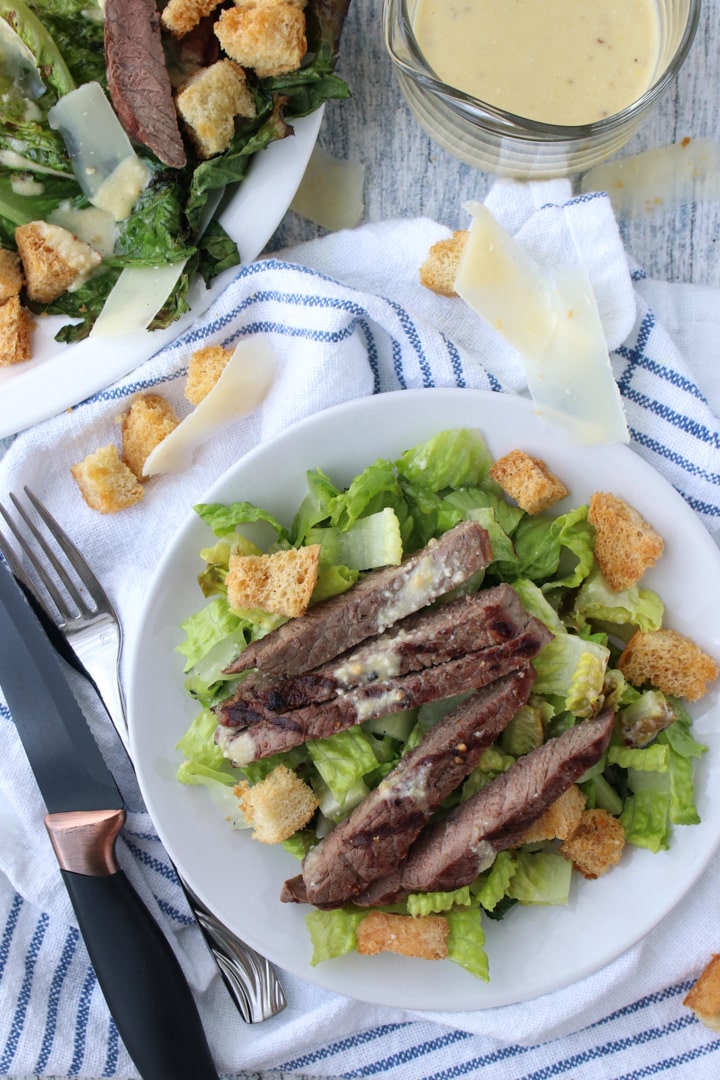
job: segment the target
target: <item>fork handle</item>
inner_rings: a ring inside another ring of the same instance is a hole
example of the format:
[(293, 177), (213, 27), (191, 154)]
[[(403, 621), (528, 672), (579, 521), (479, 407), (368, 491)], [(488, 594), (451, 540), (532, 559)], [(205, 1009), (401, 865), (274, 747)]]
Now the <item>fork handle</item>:
[(122, 810), (47, 815), (46, 823), (97, 979), (125, 1046), (143, 1080), (165, 1080), (169, 1077), (191, 1077), (195, 1080), (219, 1080), (197, 1008), (177, 958), (170, 945), (116, 861), (114, 843), (125, 814)]

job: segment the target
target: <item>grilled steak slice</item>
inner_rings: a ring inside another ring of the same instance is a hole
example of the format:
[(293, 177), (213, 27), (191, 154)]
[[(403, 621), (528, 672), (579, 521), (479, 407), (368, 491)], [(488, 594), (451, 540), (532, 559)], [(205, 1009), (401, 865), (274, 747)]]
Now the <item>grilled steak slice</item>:
[(328, 737), (344, 729), (372, 718), (387, 715), (468, 690), (479, 689), (505, 674), (517, 670), (550, 640), (551, 634), (539, 620), (533, 619), (527, 630), (512, 640), (424, 670), (360, 687), (319, 705), (312, 705), (283, 714), (271, 714), (238, 731), (233, 728), (232, 705), (224, 702), (215, 708), (220, 723), (215, 737), (224, 754), (236, 765), (241, 766), (269, 755), (287, 750), (308, 740)]
[(105, 52), (108, 86), (115, 110), (130, 139), (147, 146), (165, 164), (178, 169), (186, 165), (186, 153), (180, 131), (161, 39), (159, 16), (154, 0), (106, 0), (104, 7)]
[(253, 672), (241, 683), (234, 696), (234, 719), (237, 724), (243, 705), (248, 707), (248, 724), (270, 714), (328, 700), (340, 692), (435, 665), (507, 640), (519, 634), (527, 625), (529, 618), (511, 585), (502, 584), (471, 595), (464, 596), (435, 608), (418, 612), (356, 648), (309, 672), (289, 677)]
[[(388, 875), (403, 859), (422, 828), (442, 802), (469, 774), (515, 713), (527, 702), (535, 677), (534, 668), (528, 663), (516, 672), (501, 678), (467, 698), (428, 732), (414, 749), (405, 755), (390, 773), (356, 808), (353, 812), (305, 856), (300, 882), (299, 898), (317, 906), (338, 905), (349, 901), (373, 880)], [(286, 886), (282, 899), (297, 899), (291, 880)]]
[(613, 731), (614, 713), (609, 708), (595, 719), (579, 723), (521, 758), (495, 780), (449, 813), (446, 818), (425, 828), (411, 848), (404, 864), (384, 879), (379, 879), (353, 898), (353, 903), (363, 907), (396, 902), (415, 892), (455, 890), (471, 882), (492, 863), (497, 852), (514, 846), (530, 825), (589, 768), (599, 761), (608, 744)]
[(256, 667), (263, 671), (291, 675), (309, 671), (429, 604), (462, 583), (490, 563), (492, 555), (487, 532), (477, 522), (462, 522), (405, 559), (400, 565), (373, 571), (344, 593), (321, 602), (300, 617), (293, 619), (247, 647), (225, 672), (232, 673)]

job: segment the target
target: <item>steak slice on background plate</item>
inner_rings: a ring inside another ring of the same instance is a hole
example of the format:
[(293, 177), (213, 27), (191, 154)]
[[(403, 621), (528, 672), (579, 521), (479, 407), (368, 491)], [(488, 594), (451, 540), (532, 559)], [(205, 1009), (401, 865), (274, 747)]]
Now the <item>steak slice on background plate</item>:
[(251, 723), (275, 713), (329, 700), (340, 692), (429, 667), (513, 638), (527, 626), (530, 617), (525, 611), (516, 592), (507, 584), (500, 584), (415, 613), (359, 646), (308, 672), (286, 677), (257, 671), (249, 674), (240, 684), (232, 697), (234, 726), (239, 726), (243, 708), (247, 707), (247, 722)]
[(162, 43), (158, 10), (154, 0), (104, 0), (105, 52), (108, 86), (113, 105), (120, 121), (130, 139), (147, 147), (166, 165), (179, 169), (186, 165), (186, 153), (180, 129)]
[(443, 800), (455, 790), (476, 766), (483, 752), (493, 743), (516, 712), (527, 702), (536, 675), (532, 666), (526, 662), (518, 671), (498, 679), (464, 700), (424, 735), (418, 745), (406, 754), (373, 791), (304, 858), (301, 876), (286, 883), (282, 900), (307, 902), (319, 907), (346, 903), (371, 882), (390, 873), (405, 857), (411, 844)]
[(384, 879), (378, 879), (362, 892), (353, 897), (353, 904), (367, 907), (398, 902), (412, 893), (454, 890), (470, 883), (493, 862), (497, 852), (515, 846), (529, 826), (587, 770), (599, 761), (610, 740), (614, 724), (614, 710), (607, 709), (594, 719), (581, 722), (520, 758), (506, 771), (472, 797), (452, 810), (445, 818), (424, 828), (411, 848), (404, 863)]
[(309, 671), (367, 639), (381, 633), (391, 625), (426, 606), (465, 582), (477, 571), (485, 568), (493, 558), (487, 531), (476, 522), (464, 521), (403, 560), (400, 565), (371, 571), (345, 592), (320, 602), (301, 616), (293, 619), (248, 645), (224, 673), (236, 673), (253, 667), (287, 676)]
[(550, 631), (537, 619), (530, 616), (527, 629), (513, 639), (423, 670), (369, 684), (338, 695), (330, 701), (293, 710), (283, 714), (271, 714), (246, 727), (233, 727), (232, 702), (223, 702), (215, 708), (219, 724), (214, 738), (225, 754), (237, 767), (286, 750), (312, 739), (326, 738), (342, 730), (376, 717), (385, 716), (472, 689), (480, 689), (502, 676), (518, 669), (535, 656), (552, 637)]

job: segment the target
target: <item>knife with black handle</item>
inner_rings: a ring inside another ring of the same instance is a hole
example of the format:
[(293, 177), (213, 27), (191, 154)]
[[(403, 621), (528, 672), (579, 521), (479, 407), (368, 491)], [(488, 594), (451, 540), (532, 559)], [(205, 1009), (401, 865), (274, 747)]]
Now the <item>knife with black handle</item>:
[(115, 844), (126, 817), (122, 799), (63, 673), (58, 657), (26, 598), (4, 565), (0, 567), (0, 684), (48, 811), (45, 823), (99, 983), (126, 1048), (143, 1080), (161, 1080), (186, 1076), (198, 1080), (219, 1080), (193, 996), (172, 948), (117, 863)]

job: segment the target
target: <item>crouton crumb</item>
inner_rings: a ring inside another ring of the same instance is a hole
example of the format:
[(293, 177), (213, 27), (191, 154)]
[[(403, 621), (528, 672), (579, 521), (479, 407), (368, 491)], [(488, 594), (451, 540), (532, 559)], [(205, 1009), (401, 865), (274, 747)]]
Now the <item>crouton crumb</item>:
[(672, 629), (660, 629), (656, 631), (636, 631), (630, 639), (619, 657), (617, 665), (627, 680), (636, 687), (652, 686), (666, 694), (695, 701), (704, 695), (718, 674), (718, 664), (691, 639)]
[(619, 820), (602, 808), (584, 810), (579, 824), (571, 836), (560, 845), (559, 851), (586, 879), (597, 879), (617, 864), (621, 858), (625, 842), (624, 830)]
[(194, 405), (198, 404), (210, 391), (216, 383), (233, 354), (231, 350), (218, 345), (214, 345), (201, 348), (193, 352), (188, 363), (187, 376), (184, 392), (185, 398)]
[(255, 101), (249, 88), (243, 69), (231, 60), (223, 59), (197, 72), (182, 85), (176, 96), (177, 109), (200, 156), (206, 159), (222, 152), (228, 147), (235, 133), (235, 116), (251, 118), (256, 115)]
[(90, 454), (82, 461), (72, 466), (70, 470), (87, 505), (103, 514), (118, 512), (138, 502), (144, 496), (144, 488), (130, 468), (120, 459), (115, 444), (110, 444)]
[(490, 475), (517, 504), (529, 514), (537, 514), (568, 495), (568, 489), (550, 470), (542, 460), (531, 456), (521, 450), (516, 449), (496, 460), (489, 471)]
[(572, 836), (580, 823), (586, 803), (585, 797), (577, 785), (572, 785), (537, 819), (521, 837), (520, 844), (533, 843), (541, 841), (558, 839), (565, 840)]
[(243, 67), (253, 69), (260, 78), (284, 74), (298, 69), (307, 50), (305, 16), (304, 12), (305, 0), (236, 0), (235, 5), (222, 11), (215, 25), (214, 31), (225, 53)]
[(316, 544), (262, 555), (242, 555), (235, 552), (231, 555), (226, 581), (228, 600), (231, 608), (240, 609), (257, 608), (273, 613), (290, 617), (301, 616), (307, 608), (317, 579), (321, 546)]
[(218, 5), (221, 0), (168, 0), (160, 15), (161, 25), (174, 36), (180, 38), (188, 34), (203, 18), (209, 16)]
[(235, 792), (245, 819), (253, 828), (253, 838), (262, 843), (271, 844), (281, 843), (307, 824), (320, 805), (312, 789), (285, 765), (279, 765), (269, 773), (265, 779), (252, 786), (246, 782), (236, 785)]
[(694, 1012), (698, 1019), (709, 1028), (715, 1031), (720, 1031), (720, 954), (712, 954), (710, 960), (683, 1000), (683, 1004)]
[(136, 396), (122, 418), (121, 436), (122, 440), (122, 460), (138, 478), (142, 480), (145, 461), (154, 448), (178, 425), (178, 419), (174, 410), (168, 401), (158, 394), (147, 393)]
[(468, 230), (459, 230), (454, 232), (451, 237), (436, 242), (429, 250), (427, 258), (420, 268), (419, 275), (420, 284), (438, 294), (449, 297), (456, 296), (455, 280), (461, 255), (468, 237)]
[(31, 313), (21, 304), (18, 295), (13, 295), (0, 306), (0, 366), (7, 366), (27, 361), (31, 358), (31, 334), (34, 323)]
[(664, 541), (654, 529), (637, 511), (621, 498), (609, 493), (595, 492), (589, 502), (588, 519), (595, 529), (595, 557), (605, 579), (614, 591), (621, 591), (636, 584), (661, 555), (664, 549)]
[(99, 252), (63, 227), (43, 221), (35, 221), (16, 227), (15, 238), (25, 274), (27, 295), (30, 300), (45, 304), (50, 303), (68, 290), (79, 287), (92, 269), (100, 265), (102, 258)]
[(449, 922), (442, 916), (432, 915), (416, 917), (373, 910), (357, 926), (357, 952), (363, 955), (375, 955), (384, 951), (431, 960), (444, 959), (448, 954), (447, 939), (449, 932)]

